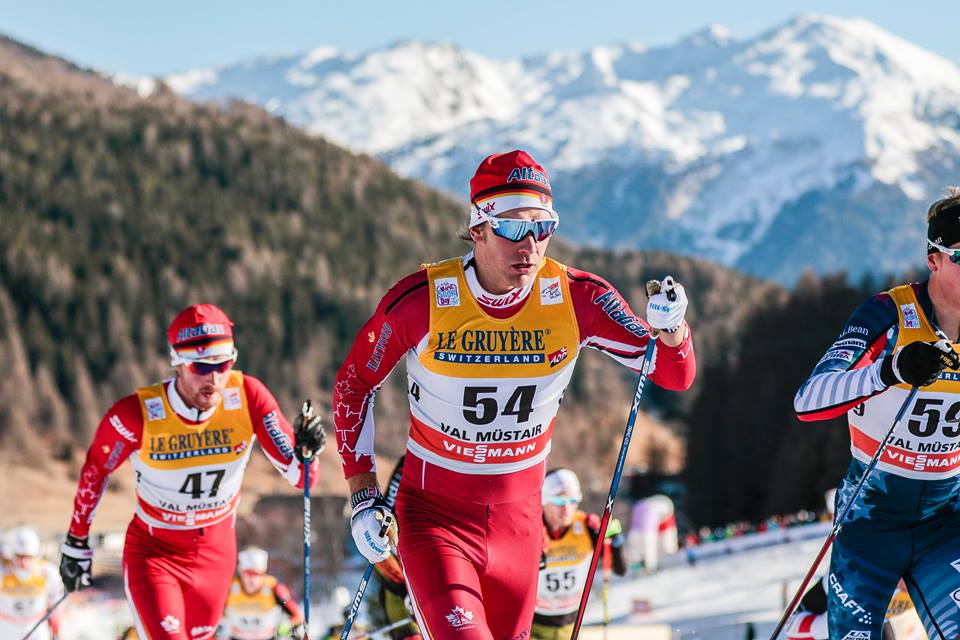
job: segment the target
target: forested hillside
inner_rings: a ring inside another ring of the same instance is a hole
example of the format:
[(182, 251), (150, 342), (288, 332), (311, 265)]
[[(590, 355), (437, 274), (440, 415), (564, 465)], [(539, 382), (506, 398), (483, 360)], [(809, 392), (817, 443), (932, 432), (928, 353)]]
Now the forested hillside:
[[(41, 448), (65, 460), (79, 461), (97, 420), (112, 400), (169, 373), (163, 331), (173, 314), (188, 303), (206, 301), (221, 305), (236, 321), (241, 367), (265, 380), (289, 412), (308, 395), (328, 407), (333, 376), (361, 323), (393, 282), (423, 262), (461, 253), (468, 248), (454, 237), (465, 216), (464, 204), (393, 174), (378, 160), (351, 154), (248, 105), (197, 106), (162, 91), (146, 99), (97, 75), (0, 38), (0, 359), (6, 366), (0, 393), (0, 439), (7, 462), (21, 461)], [(642, 311), (644, 280), (671, 273), (688, 287), (701, 372), (691, 394), (650, 393), (650, 407), (678, 432), (690, 434), (691, 486), (703, 517), (715, 518), (721, 495), (726, 519), (810, 500), (811, 491), (797, 489), (774, 501), (756, 489), (789, 469), (798, 488), (810, 485), (810, 476), (836, 467), (845, 454), (842, 428), (815, 442), (816, 462), (793, 463), (790, 443), (801, 430), (793, 424), (789, 398), (862, 293), (837, 281), (809, 282), (793, 293), (705, 262), (658, 253), (582, 251), (555, 243), (550, 249), (554, 256), (607, 277)], [(633, 391), (634, 376), (594, 353), (582, 360), (559, 417), (553, 463), (571, 465), (605, 490)], [(378, 447), (386, 457), (401, 453), (405, 440), (405, 388), (399, 370), (378, 397)], [(710, 466), (731, 442), (745, 445), (727, 457), (737, 468)], [(661, 452), (652, 444), (642, 458), (656, 469)], [(805, 424), (806, 433), (827, 433)]]

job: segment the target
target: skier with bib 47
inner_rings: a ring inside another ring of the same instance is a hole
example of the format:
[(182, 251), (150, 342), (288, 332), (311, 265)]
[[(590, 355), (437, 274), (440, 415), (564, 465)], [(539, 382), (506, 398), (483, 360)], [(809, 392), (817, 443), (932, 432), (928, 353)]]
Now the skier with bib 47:
[(821, 420), (847, 414), (853, 460), (837, 492), (835, 513), (841, 513), (913, 388), (919, 389), (887, 441), (888, 445), (861, 490), (834, 542), (827, 581), (829, 637), (880, 638), (888, 603), (902, 577), (930, 639), (951, 640), (960, 634), (960, 612), (955, 599), (960, 586), (960, 378), (957, 341), (960, 336), (960, 189), (950, 188), (948, 196), (932, 204), (928, 211), (927, 266), (931, 274), (925, 282), (898, 286), (871, 298), (858, 307), (796, 395), (795, 407), (800, 420)]
[(471, 208), (465, 238), (474, 248), (464, 256), (429, 265), (399, 281), (383, 298), (372, 317), (364, 324), (338, 374), (334, 392), (337, 443), (352, 494), (352, 531), (360, 552), (373, 563), (389, 558), (389, 535), (380, 536), (381, 522), (387, 507), (378, 487), (374, 458), (373, 395), (401, 357), (406, 356), (410, 426), (405, 463), (396, 506), (399, 529), (399, 555), (414, 612), (424, 638), (520, 640), (530, 636), (542, 543), (541, 490), (556, 412), (582, 348), (598, 349), (628, 367), (638, 370), (651, 343), (650, 328), (661, 331), (650, 379), (672, 391), (687, 389), (695, 376), (694, 352), (684, 316), (687, 304), (682, 286), (653, 294), (648, 303), (646, 321), (636, 317), (618, 292), (602, 278), (544, 257), (550, 238), (559, 224), (546, 171), (522, 150), (486, 157), (471, 180)]
[(90, 586), (93, 552), (87, 541), (94, 513), (111, 474), (129, 457), (136, 475), (137, 506), (125, 537), (122, 565), (126, 596), (140, 637), (173, 640), (207, 640), (213, 636), (222, 613), (236, 562), (235, 518), (244, 471), (255, 441), (272, 464), (292, 486), (303, 488), (303, 459), (311, 459), (311, 482), (317, 478), (315, 457), (306, 456), (302, 451), (319, 452), (325, 441), (319, 415), (307, 420), (299, 416), (292, 429), (267, 387), (257, 379), (232, 368), (238, 354), (233, 338), (233, 323), (219, 307), (205, 304), (186, 307), (170, 324), (167, 334), (175, 377), (141, 388), (112, 405), (100, 422), (82, 468), (69, 531), (62, 549), (60, 572), (66, 588), (71, 591)]

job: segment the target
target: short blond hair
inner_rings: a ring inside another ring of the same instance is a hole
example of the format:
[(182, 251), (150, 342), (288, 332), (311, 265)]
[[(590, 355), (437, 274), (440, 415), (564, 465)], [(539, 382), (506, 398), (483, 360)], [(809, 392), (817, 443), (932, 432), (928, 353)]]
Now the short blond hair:
[(929, 222), (944, 210), (960, 203), (960, 186), (948, 186), (945, 190), (946, 196), (936, 201), (929, 207), (927, 215), (927, 221)]

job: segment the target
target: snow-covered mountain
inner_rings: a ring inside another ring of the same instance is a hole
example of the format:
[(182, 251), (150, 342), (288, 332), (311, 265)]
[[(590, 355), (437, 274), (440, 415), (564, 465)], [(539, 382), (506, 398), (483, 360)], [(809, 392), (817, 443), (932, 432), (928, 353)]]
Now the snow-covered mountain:
[(379, 155), (396, 170), (467, 199), (467, 180), (484, 154), (519, 147), (529, 150), (550, 170), (563, 234), (577, 242), (616, 247), (657, 248), (709, 258), (763, 276), (791, 282), (807, 267), (823, 272), (845, 269), (854, 274), (899, 271), (922, 264), (924, 212), (947, 184), (960, 182), (960, 67), (862, 20), (804, 14), (755, 37), (739, 40), (720, 27), (711, 27), (665, 47), (649, 48), (631, 44), (598, 47), (582, 53), (554, 53), (522, 59), (490, 59), (449, 44), (399, 43), (384, 49), (353, 54), (320, 47), (302, 55), (262, 59), (167, 77), (173, 90), (199, 100), (241, 97), (352, 150)]

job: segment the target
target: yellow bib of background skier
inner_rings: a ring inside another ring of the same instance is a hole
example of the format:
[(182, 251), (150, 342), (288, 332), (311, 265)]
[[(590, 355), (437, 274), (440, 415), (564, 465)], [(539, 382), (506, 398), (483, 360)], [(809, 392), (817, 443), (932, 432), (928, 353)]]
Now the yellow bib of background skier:
[[(878, 469), (903, 477), (931, 480), (952, 477), (960, 473), (960, 389), (960, 372), (946, 370), (942, 372), (934, 384), (920, 389), (912, 405), (907, 410), (895, 429), (878, 465)], [(848, 412), (853, 457), (863, 462), (869, 463), (893, 422), (898, 410), (910, 392), (910, 385), (900, 384), (872, 397)], [(931, 342), (939, 339), (922, 310), (911, 286), (903, 285), (888, 291), (897, 306), (899, 329), (895, 352), (913, 341)], [(960, 352), (960, 346), (954, 344), (954, 349)]]
[(537, 274), (533, 288), (517, 314), (502, 320), (487, 315), (476, 301), (468, 287), (460, 258), (427, 266), (430, 303), (430, 324), (425, 347), (407, 355), (411, 425), (408, 449), (424, 460), (459, 473), (500, 474), (528, 468), (541, 462), (549, 454), (552, 429), (563, 391), (570, 379), (578, 353), (579, 331), (570, 295), (566, 266), (546, 258)]
[(248, 594), (243, 590), (239, 578), (235, 577), (231, 585), (224, 615), (228, 632), (227, 636), (236, 640), (268, 640), (275, 636), (282, 617), (282, 611), (276, 600), (274, 589), (278, 581), (272, 576), (265, 576), (262, 587), (253, 594)]
[(543, 615), (562, 615), (577, 611), (593, 552), (593, 544), (586, 523), (587, 516), (583, 513), (577, 513), (574, 521), (561, 538), (549, 541), (546, 553), (546, 568), (540, 571), (537, 596), (536, 613)]
[(211, 525), (232, 515), (239, 500), (242, 477), (254, 440), (254, 433), (243, 388), (243, 374), (232, 370), (218, 407), (207, 421), (197, 424), (189, 424), (180, 419), (170, 405), (163, 390), (165, 382), (142, 388), (137, 391), (143, 413), (143, 435), (139, 453), (131, 459), (137, 475), (138, 515), (149, 525), (165, 528), (193, 528)]

